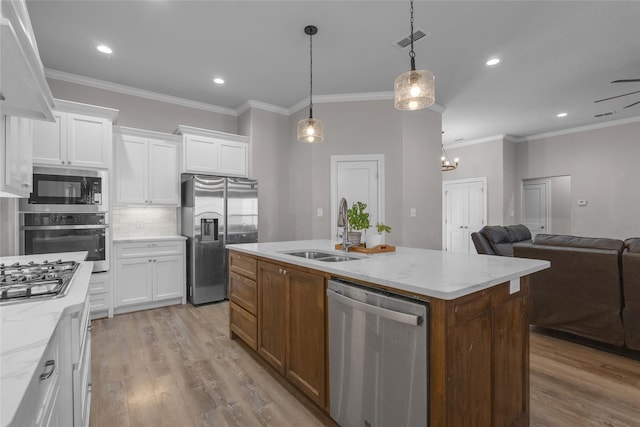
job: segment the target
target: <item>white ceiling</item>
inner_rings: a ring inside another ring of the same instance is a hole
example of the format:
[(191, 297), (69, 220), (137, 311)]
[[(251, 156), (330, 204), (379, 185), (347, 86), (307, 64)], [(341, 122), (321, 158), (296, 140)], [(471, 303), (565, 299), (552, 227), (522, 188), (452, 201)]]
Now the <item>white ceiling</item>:
[[(309, 39), (302, 29), (310, 23), (320, 28), (313, 40), (314, 96), (385, 92), (392, 91), (395, 77), (409, 68), (408, 53), (391, 45), (409, 33), (409, 1), (382, 1), (31, 1), (27, 3), (43, 65), (50, 69), (236, 110), (249, 99), (289, 109), (308, 98), (309, 70)], [(417, 1), (415, 5), (415, 26), (430, 34), (415, 44), (417, 67), (430, 70), (436, 75), (436, 103), (445, 108), (443, 116), (443, 142), (466, 141), (504, 134), (522, 137), (608, 121), (640, 116), (640, 105), (622, 108), (640, 99), (640, 93), (598, 103), (594, 100), (640, 90), (640, 83), (611, 84), (614, 79), (640, 79), (640, 1)], [(95, 50), (100, 42), (109, 45), (115, 52), (108, 57)], [(499, 65), (489, 69), (483, 63), (493, 55), (503, 59)], [(223, 87), (212, 84), (212, 77), (221, 76), (227, 81)], [(594, 118), (595, 114), (616, 111), (608, 117)], [(568, 116), (559, 120), (555, 115), (567, 111)]]

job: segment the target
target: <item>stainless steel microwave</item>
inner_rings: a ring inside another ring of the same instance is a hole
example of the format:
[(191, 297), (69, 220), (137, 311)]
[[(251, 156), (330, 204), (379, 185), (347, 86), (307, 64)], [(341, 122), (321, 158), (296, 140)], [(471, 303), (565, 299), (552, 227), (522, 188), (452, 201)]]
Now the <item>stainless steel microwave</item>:
[(108, 186), (107, 173), (103, 171), (33, 167), (33, 190), (29, 198), (20, 200), (20, 211), (25, 212), (33, 211), (60, 212), (83, 212), (108, 211)]

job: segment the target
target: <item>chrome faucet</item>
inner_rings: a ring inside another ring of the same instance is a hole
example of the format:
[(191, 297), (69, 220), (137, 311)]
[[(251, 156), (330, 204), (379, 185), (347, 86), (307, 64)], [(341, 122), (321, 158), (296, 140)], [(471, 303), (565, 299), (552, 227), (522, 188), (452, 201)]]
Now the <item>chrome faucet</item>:
[(347, 237), (348, 225), (348, 214), (347, 216), (348, 205), (346, 199), (343, 197), (340, 202), (338, 217), (337, 226), (339, 227), (343, 227), (343, 233), (342, 238), (343, 236), (342, 250), (346, 252), (350, 246), (353, 246), (353, 243), (349, 242)]

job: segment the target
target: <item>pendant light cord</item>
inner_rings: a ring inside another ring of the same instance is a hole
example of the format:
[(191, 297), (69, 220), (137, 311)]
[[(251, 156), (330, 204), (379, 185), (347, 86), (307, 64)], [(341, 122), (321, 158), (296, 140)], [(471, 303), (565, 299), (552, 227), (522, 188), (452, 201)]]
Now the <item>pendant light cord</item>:
[(411, 70), (414, 71), (416, 70), (415, 63), (414, 40), (414, 4), (413, 0), (410, 0), (410, 39), (411, 47), (409, 52), (411, 64)]
[(312, 45), (312, 34), (309, 35), (310, 39), (310, 93), (309, 118), (313, 118), (313, 104), (312, 97), (313, 89), (313, 66)]

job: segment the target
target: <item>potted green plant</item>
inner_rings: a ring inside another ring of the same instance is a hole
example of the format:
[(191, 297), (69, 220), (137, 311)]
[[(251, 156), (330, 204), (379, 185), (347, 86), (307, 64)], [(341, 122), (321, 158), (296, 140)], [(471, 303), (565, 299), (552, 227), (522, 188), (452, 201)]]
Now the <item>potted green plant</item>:
[(369, 213), (365, 212), (364, 211), (368, 205), (360, 201), (353, 203), (352, 208), (347, 210), (347, 216), (349, 227), (348, 240), (356, 246), (360, 244), (362, 234), (362, 230), (367, 230), (370, 226), (369, 217)]
[(366, 248), (372, 248), (384, 244), (384, 233), (391, 233), (391, 227), (382, 223), (377, 223), (376, 226), (372, 227), (371, 233), (367, 233), (366, 240)]

